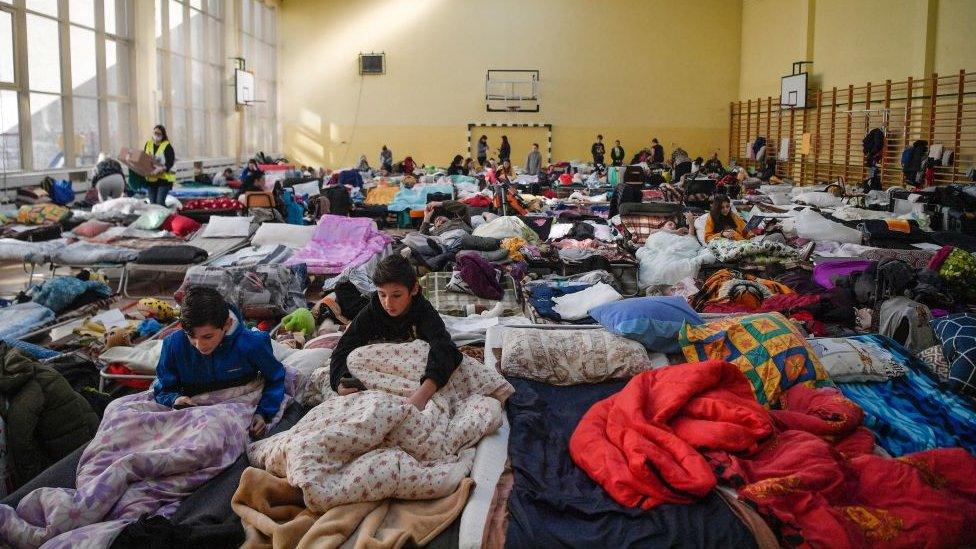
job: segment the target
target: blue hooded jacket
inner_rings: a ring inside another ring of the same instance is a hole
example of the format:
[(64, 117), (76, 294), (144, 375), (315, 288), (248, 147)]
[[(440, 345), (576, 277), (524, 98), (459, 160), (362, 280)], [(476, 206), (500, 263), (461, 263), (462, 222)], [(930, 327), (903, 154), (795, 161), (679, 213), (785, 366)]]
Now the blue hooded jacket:
[(256, 411), (268, 422), (277, 414), (284, 397), (285, 368), (273, 355), (269, 334), (264, 332), (248, 330), (238, 312), (232, 308), (232, 313), (237, 319), (237, 324), (223, 339), (209, 356), (203, 355), (191, 343), (183, 329), (165, 337), (156, 373), (157, 377), (152, 386), (156, 402), (165, 406), (172, 407), (175, 400), (182, 395), (190, 396), (207, 391), (243, 385), (261, 375), (266, 383)]

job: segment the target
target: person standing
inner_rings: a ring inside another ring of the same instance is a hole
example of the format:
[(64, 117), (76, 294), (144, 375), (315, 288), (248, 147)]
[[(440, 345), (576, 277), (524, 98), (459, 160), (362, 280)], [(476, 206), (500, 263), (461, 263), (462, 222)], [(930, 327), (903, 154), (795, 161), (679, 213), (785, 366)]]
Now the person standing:
[(622, 166), (623, 160), (625, 156), (625, 152), (619, 140), (615, 140), (615, 146), (611, 150), (611, 154), (612, 166), (617, 167)]
[(146, 179), (148, 190), (148, 196), (151, 203), (165, 206), (165, 201), (176, 180), (175, 174), (172, 170), (175, 160), (175, 152), (169, 141), (165, 127), (161, 125), (155, 125), (152, 138), (146, 142), (144, 151), (154, 157), (154, 169), (147, 175)]
[(509, 142), (507, 136), (503, 135), (501, 138), (501, 145), (499, 149), (499, 162), (503, 164), (506, 160), (510, 160), (511, 152), (511, 147)]
[(384, 144), (381, 149), (380, 158), (380, 165), (382, 170), (388, 173), (393, 172), (393, 155), (391, 150)]
[(651, 159), (652, 163), (660, 164), (664, 162), (664, 151), (663, 146), (661, 146), (657, 138), (652, 138), (652, 157)]
[(538, 143), (533, 143), (531, 152), (528, 155), (525, 168), (526, 174), (533, 176), (537, 176), (541, 168), (541, 155)]
[(591, 152), (594, 166), (598, 168), (604, 167), (605, 147), (603, 143), (603, 136), (598, 134), (597, 140), (591, 147)]
[(479, 139), (477, 146), (477, 159), (481, 168), (484, 169), (487, 162), (487, 157), (489, 148), (486, 135), (482, 135)]

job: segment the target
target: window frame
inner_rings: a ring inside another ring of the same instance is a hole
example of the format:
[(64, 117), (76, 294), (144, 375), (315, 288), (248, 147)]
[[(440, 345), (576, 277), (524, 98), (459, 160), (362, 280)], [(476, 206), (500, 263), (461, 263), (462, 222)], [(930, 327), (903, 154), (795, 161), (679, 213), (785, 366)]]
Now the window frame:
[[(14, 0), (10, 3), (0, 3), (0, 11), (11, 13), (13, 37), (14, 83), (0, 82), (0, 89), (14, 91), (17, 95), (18, 116), (17, 121), (20, 160), (19, 169), (7, 170), (14, 175), (85, 168), (93, 165), (88, 162), (79, 163), (75, 143), (74, 101), (76, 97), (83, 101), (96, 100), (98, 138), (96, 147), (100, 152), (115, 153), (107, 150), (110, 140), (108, 129), (108, 109), (110, 104), (128, 110), (128, 119), (132, 119), (133, 99), (130, 81), (118, 82), (117, 88), (125, 94), (107, 95), (107, 70), (104, 43), (109, 39), (125, 45), (128, 68), (134, 67), (134, 41), (132, 35), (133, 0), (93, 0), (95, 21), (93, 27), (69, 20), (71, 0), (57, 0), (57, 16), (27, 8), (25, 0)], [(57, 92), (31, 89), (29, 78), (29, 53), (27, 47), (27, 15), (42, 17), (56, 23), (58, 31), (58, 59), (60, 71), (60, 86)], [(31, 94), (58, 95), (61, 106), (61, 152), (64, 156), (62, 168), (37, 167), (33, 152), (34, 144), (30, 98)], [(71, 43), (72, 27), (95, 33), (95, 95), (74, 91), (72, 82)], [(118, 2), (126, 6), (121, 18), (116, 10), (116, 33), (105, 32), (104, 2)]]

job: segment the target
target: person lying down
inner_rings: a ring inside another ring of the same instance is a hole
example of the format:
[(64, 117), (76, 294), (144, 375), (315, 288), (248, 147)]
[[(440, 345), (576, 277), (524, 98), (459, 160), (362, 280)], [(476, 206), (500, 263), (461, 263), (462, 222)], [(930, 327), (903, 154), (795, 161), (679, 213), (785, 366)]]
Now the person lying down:
[(373, 281), (378, 290), (370, 297), (369, 305), (362, 309), (347, 328), (334, 349), (330, 361), (330, 385), (341, 396), (350, 395), (364, 388), (361, 382), (350, 374), (347, 361), (351, 352), (364, 345), (383, 342), (405, 342), (419, 339), (428, 343), (430, 350), (426, 360), (426, 368), (419, 385), (410, 396), (409, 402), (422, 411), (433, 394), (446, 383), (461, 362), (462, 356), (453, 342), (439, 314), (422, 294), (415, 272), (409, 261), (401, 255), (391, 255), (380, 261), (373, 275)]
[(215, 290), (196, 287), (187, 292), (181, 317), (184, 328), (166, 338), (157, 368), (158, 378), (151, 390), (120, 398), (109, 404), (96, 434), (79, 459), (74, 489), (48, 487), (35, 489), (21, 500), (16, 509), (0, 504), (0, 547), (108, 547), (124, 527), (144, 515), (172, 516), (186, 497), (235, 462), (244, 453), (251, 438), (259, 437), (279, 420), (294, 391), (285, 391), (286, 370), (272, 355), (269, 335), (247, 330), (240, 318)]

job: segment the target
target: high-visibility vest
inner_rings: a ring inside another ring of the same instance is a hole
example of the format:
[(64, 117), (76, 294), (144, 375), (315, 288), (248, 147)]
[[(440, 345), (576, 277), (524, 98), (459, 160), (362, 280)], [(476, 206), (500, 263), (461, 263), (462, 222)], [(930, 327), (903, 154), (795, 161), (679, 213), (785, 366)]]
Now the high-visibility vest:
[[(144, 149), (146, 153), (156, 158), (156, 164), (165, 166), (165, 151), (170, 145), (169, 141), (162, 141), (154, 155), (153, 148), (153, 140), (147, 141)], [(165, 181), (169, 184), (174, 184), (176, 180), (175, 172), (170, 171), (165, 171), (159, 175), (149, 175), (145, 178), (147, 182), (154, 183), (161, 179)]]

